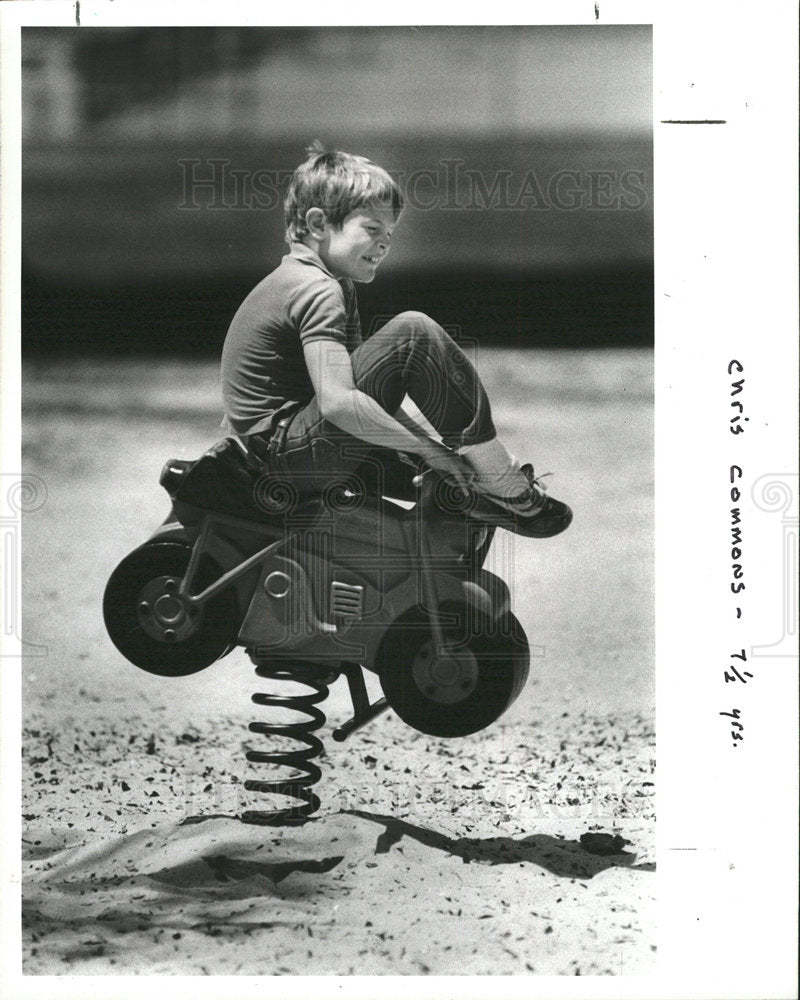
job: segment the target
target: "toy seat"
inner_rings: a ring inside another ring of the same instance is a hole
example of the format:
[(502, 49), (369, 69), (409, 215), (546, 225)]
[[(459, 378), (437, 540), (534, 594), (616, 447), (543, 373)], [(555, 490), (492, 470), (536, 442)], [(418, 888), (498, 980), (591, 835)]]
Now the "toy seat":
[(276, 515), (257, 503), (259, 485), (269, 476), (262, 467), (251, 459), (237, 440), (229, 437), (218, 442), (195, 461), (171, 459), (163, 467), (159, 481), (173, 500), (243, 518), (261, 520), (273, 520)]
[[(174, 501), (187, 503), (197, 507), (251, 520), (273, 522), (284, 517), (288, 509), (333, 501), (334, 510), (346, 510), (350, 505), (345, 497), (335, 494), (341, 485), (333, 483), (334, 496), (318, 492), (296, 496), (283, 503), (275, 503), (273, 493), (281, 500), (286, 500), (286, 486), (264, 469), (263, 465), (249, 454), (235, 437), (227, 437), (218, 442), (196, 460), (171, 459), (163, 466), (159, 481)], [(371, 468), (365, 465), (352, 479), (362, 484), (364, 494), (382, 508), (380, 485)], [(390, 495), (406, 501), (411, 498), (396, 470), (387, 483)], [(388, 508), (389, 512), (399, 516), (405, 512)]]

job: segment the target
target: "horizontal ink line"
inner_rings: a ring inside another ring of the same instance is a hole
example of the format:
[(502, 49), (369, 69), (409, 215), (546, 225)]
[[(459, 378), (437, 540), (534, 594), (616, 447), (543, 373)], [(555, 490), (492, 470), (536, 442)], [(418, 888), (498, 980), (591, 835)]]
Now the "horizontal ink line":
[(660, 123), (667, 124), (708, 124), (712, 125), (717, 124), (726, 124), (727, 120), (713, 120), (708, 119), (704, 120), (660, 120)]

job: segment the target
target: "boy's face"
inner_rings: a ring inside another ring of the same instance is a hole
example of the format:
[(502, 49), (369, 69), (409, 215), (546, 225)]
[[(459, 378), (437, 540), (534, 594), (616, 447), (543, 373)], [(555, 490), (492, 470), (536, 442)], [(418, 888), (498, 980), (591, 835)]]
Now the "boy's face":
[(378, 204), (357, 209), (346, 216), (340, 228), (334, 227), (326, 221), (324, 227), (324, 236), (319, 240), (317, 252), (332, 274), (338, 278), (346, 277), (359, 282), (371, 282), (375, 276), (377, 268), (388, 253), (395, 222), (394, 214), (391, 207)]

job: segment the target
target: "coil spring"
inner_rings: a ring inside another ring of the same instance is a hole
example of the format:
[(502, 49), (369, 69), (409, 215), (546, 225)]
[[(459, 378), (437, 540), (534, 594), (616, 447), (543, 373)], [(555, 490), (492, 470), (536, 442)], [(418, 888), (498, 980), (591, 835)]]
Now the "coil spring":
[(297, 769), (304, 774), (290, 778), (277, 778), (271, 781), (251, 780), (244, 781), (244, 788), (249, 791), (283, 795), (300, 800), (297, 804), (282, 809), (244, 811), (240, 818), (245, 823), (268, 825), (300, 824), (320, 808), (320, 800), (309, 788), (320, 780), (321, 772), (318, 766), (311, 761), (323, 752), (323, 743), (313, 733), (325, 724), (326, 715), (316, 706), (328, 696), (329, 685), (339, 673), (326, 667), (297, 661), (282, 660), (256, 664), (256, 674), (261, 678), (299, 683), (312, 689), (313, 693), (284, 695), (259, 693), (253, 694), (252, 701), (262, 706), (283, 708), (309, 716), (307, 720), (283, 723), (254, 722), (249, 725), (249, 731), (263, 735), (288, 737), (305, 745), (292, 750), (257, 751), (252, 749), (245, 754), (249, 762), (270, 764)]

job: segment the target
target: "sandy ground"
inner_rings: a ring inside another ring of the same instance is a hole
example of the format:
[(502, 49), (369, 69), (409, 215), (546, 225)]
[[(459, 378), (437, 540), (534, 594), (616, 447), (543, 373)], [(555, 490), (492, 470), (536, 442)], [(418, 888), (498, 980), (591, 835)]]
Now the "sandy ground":
[[(264, 714), (249, 701), (262, 684), (240, 650), (192, 678), (161, 680), (134, 669), (114, 649), (105, 635), (99, 604), (109, 572), (167, 512), (166, 498), (156, 483), (167, 457), (195, 457), (219, 436), (215, 365), (171, 362), (28, 364), (24, 372), (24, 471), (42, 477), (47, 500), (24, 523), (24, 636), (43, 654), (23, 660), (23, 970), (29, 974), (388, 974), (632, 975), (653, 972), (655, 962), (653, 596), (652, 594), (652, 356), (647, 351), (564, 353), (483, 350), (477, 360), (494, 402), (496, 423), (515, 452), (556, 473), (551, 490), (576, 508), (575, 524), (560, 538), (538, 542), (498, 533), (488, 567), (507, 578), (516, 611), (533, 645), (531, 679), (521, 697), (495, 726), (463, 740), (446, 741), (420, 735), (389, 713), (337, 745), (327, 735), (349, 708), (344, 681), (337, 681), (325, 706), (322, 809), (301, 829), (245, 827), (234, 818), (241, 808), (261, 805), (244, 794), (247, 723)], [(602, 853), (580, 836), (594, 832), (622, 837)]]

